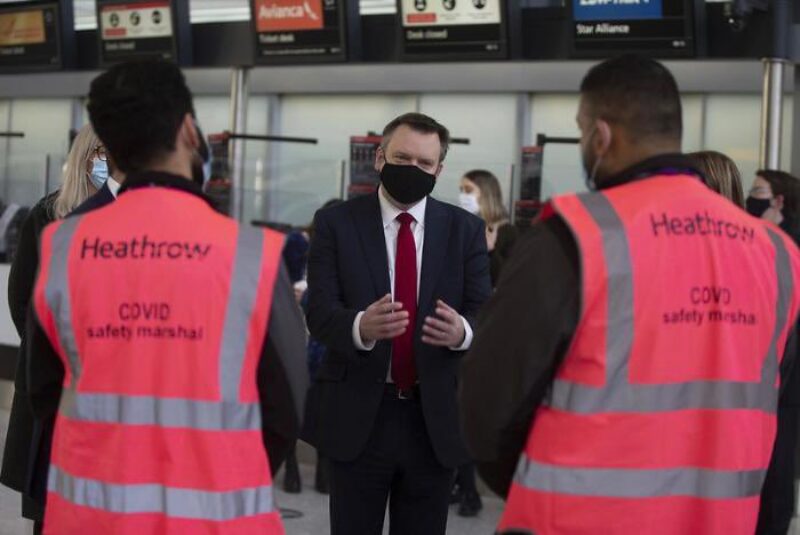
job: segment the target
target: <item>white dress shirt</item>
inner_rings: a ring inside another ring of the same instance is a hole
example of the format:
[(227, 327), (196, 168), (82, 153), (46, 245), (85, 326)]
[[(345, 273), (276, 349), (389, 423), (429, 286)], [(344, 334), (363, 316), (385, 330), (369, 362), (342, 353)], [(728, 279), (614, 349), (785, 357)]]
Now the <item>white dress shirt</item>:
[(116, 198), (118, 195), (119, 190), (121, 186), (118, 182), (111, 177), (110, 176), (106, 183), (113, 197)]
[[(400, 222), (396, 219), (402, 212), (385, 198), (383, 189), (381, 185), (378, 194), (381, 211), (389, 269), (391, 295), (394, 302), (395, 274), (395, 265), (397, 242), (400, 226)], [(427, 201), (427, 197), (406, 211), (415, 219), (411, 226), (416, 248), (417, 274), (417, 296), (419, 296), (420, 285), (423, 261), (423, 249), (425, 232), (425, 216)], [(353, 326), (353, 338), (356, 348), (363, 351), (371, 351), (376, 345), (375, 340), (366, 345), (360, 336), (360, 322), (365, 312), (361, 311), (356, 317)], [(461, 317), (465, 330), (465, 337), (461, 346), (449, 348), (455, 351), (466, 351), (471, 345), (473, 337), (473, 331), (466, 319)], [(409, 328), (415, 328), (412, 324)]]

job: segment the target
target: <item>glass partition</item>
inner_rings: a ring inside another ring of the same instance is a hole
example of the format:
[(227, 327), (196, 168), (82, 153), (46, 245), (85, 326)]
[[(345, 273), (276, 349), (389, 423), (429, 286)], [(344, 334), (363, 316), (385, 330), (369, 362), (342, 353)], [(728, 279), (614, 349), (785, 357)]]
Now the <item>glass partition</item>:
[(242, 212), (237, 219), (248, 222), (257, 221), (305, 228), (312, 220), (315, 212), (328, 200), (341, 197), (342, 177), (346, 170), (345, 162), (341, 160), (314, 160), (302, 162), (292, 162), (284, 164), (271, 164), (264, 158), (247, 159), (245, 170), (245, 185)]
[(8, 158), (0, 157), (0, 199), (4, 205), (15, 204), (25, 207), (33, 207), (44, 195), (59, 188), (65, 159), (64, 155), (57, 154), (11, 154)]

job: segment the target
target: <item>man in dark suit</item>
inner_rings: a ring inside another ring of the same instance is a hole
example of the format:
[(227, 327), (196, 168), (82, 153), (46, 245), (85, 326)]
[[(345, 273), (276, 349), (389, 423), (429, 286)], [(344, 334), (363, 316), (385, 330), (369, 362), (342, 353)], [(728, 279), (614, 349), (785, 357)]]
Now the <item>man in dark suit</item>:
[(312, 335), (329, 348), (309, 397), (304, 438), (331, 460), (331, 522), (333, 535), (380, 535), (388, 498), (392, 535), (444, 534), (454, 468), (469, 460), (459, 429), (456, 400), (457, 374), (462, 355), (470, 347), (475, 314), (491, 292), (488, 256), (483, 221), (460, 209), (428, 197), (441, 171), (450, 138), (447, 129), (427, 116), (409, 113), (392, 121), (384, 131), (383, 143), (376, 156), (376, 168), (381, 174), (381, 186), (377, 194), (358, 198), (318, 213), (309, 256), (309, 295), (308, 324)]

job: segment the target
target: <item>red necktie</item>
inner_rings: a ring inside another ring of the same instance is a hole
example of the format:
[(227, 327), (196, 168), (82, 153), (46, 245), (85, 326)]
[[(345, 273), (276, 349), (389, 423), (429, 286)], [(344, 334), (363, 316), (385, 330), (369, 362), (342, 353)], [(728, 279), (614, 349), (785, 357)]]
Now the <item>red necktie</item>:
[(406, 332), (393, 340), (392, 367), (392, 378), (399, 389), (404, 390), (410, 389), (415, 385), (417, 377), (416, 372), (413, 347), (417, 308), (417, 270), (416, 247), (410, 224), (416, 220), (409, 213), (401, 213), (396, 219), (401, 223), (398, 235), (395, 262), (395, 287), (394, 300), (401, 303), (409, 315), (409, 325)]

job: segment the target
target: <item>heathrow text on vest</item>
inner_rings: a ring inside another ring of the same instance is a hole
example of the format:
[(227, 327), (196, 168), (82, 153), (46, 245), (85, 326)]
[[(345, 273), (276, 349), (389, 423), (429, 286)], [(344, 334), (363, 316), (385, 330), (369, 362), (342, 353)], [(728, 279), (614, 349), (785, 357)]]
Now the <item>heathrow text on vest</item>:
[(206, 244), (171, 241), (152, 241), (145, 235), (140, 238), (134, 237), (127, 241), (106, 241), (99, 238), (91, 239), (84, 239), (81, 248), (81, 260), (90, 257), (104, 259), (164, 259), (175, 260), (184, 259), (191, 260), (195, 259), (204, 260), (211, 249), (211, 244)]
[(650, 219), (653, 235), (657, 237), (690, 236), (694, 235), (719, 237), (751, 243), (755, 242), (755, 229), (751, 227), (709, 215), (708, 211), (690, 216), (673, 216), (663, 213), (658, 216), (651, 214)]

